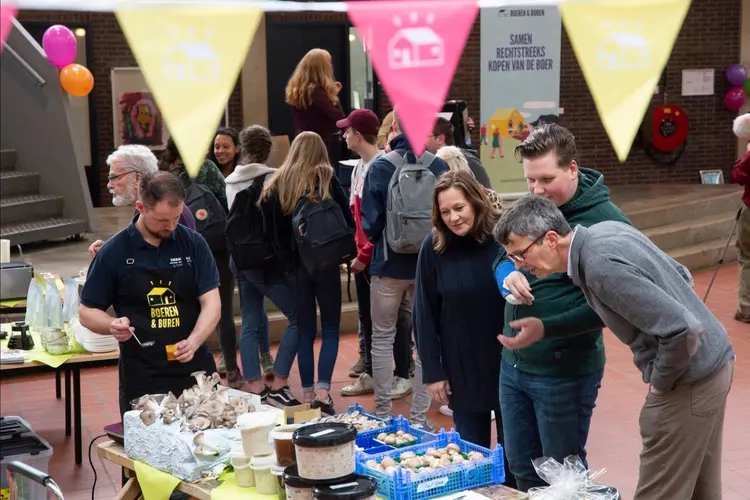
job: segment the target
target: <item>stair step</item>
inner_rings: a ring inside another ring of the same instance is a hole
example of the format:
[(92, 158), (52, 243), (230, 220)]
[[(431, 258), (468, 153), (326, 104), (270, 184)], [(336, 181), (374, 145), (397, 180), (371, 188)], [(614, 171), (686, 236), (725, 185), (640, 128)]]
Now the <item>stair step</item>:
[(728, 237), (736, 219), (736, 212), (724, 212), (656, 227), (647, 229), (642, 231), (654, 244), (664, 251), (669, 251), (717, 239)]
[[(358, 306), (357, 302), (344, 302), (342, 305), (341, 320), (339, 331), (343, 333), (350, 333), (358, 331)], [(277, 311), (272, 312), (267, 310), (269, 322), (270, 339), (272, 343), (278, 343), (281, 339), (288, 325), (287, 319), (281, 312)], [(241, 318), (239, 315), (234, 318), (238, 347), (241, 337), (241, 331), (242, 323)], [(220, 350), (218, 339), (218, 335), (214, 334), (209, 339), (209, 345), (212, 350), (216, 351)], [(318, 312), (318, 322), (320, 317)]]
[(7, 197), (0, 199), (0, 220), (3, 225), (15, 224), (32, 220), (48, 219), (62, 216), (64, 199), (62, 196), (52, 195), (31, 194), (18, 196)]
[(11, 171), (15, 170), (16, 154), (16, 150), (0, 150), (0, 171)]
[[(342, 302), (345, 304), (349, 303), (349, 296), (347, 292), (347, 276), (345, 273), (341, 275), (341, 284)], [(233, 300), (233, 310), (235, 315), (240, 315), (241, 311), (239, 293), (238, 287), (235, 287), (235, 290)], [(356, 303), (357, 299), (356, 288), (354, 281), (354, 275), (352, 275), (350, 289), (352, 302)], [(264, 299), (264, 304), (266, 311), (278, 311), (277, 307), (267, 298)]]
[[(727, 237), (715, 239), (696, 244), (683, 247), (666, 252), (678, 262), (682, 264), (692, 271), (695, 271), (712, 267), (717, 264), (720, 254), (727, 244), (728, 232)], [(736, 234), (734, 234), (727, 248), (723, 260), (724, 264), (737, 261)]]
[(84, 233), (87, 229), (87, 221), (84, 219), (62, 218), (52, 218), (48, 219), (40, 220), (15, 224), (0, 226), (0, 237), (4, 239), (11, 239), (11, 245), (20, 245), (33, 242), (62, 239), (78, 235)]
[(0, 196), (5, 197), (18, 196), (28, 194), (36, 194), (39, 190), (40, 174), (36, 172), (0, 171)]
[(740, 189), (734, 189), (728, 185), (722, 185), (715, 189), (711, 189), (715, 186), (707, 186), (705, 195), (698, 197), (691, 193), (692, 198), (687, 198), (683, 195), (665, 198), (658, 204), (653, 204), (643, 207), (632, 203), (623, 209), (633, 225), (641, 231), (667, 225), (690, 221), (705, 217), (709, 214), (713, 214), (737, 211), (741, 205)]

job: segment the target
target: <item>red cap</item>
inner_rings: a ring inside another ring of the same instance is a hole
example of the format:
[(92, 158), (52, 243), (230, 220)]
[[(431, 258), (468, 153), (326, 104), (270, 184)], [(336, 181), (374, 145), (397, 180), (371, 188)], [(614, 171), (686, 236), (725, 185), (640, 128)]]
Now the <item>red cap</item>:
[(379, 120), (374, 112), (368, 109), (355, 109), (350, 113), (348, 117), (338, 121), (336, 124), (339, 129), (346, 129), (350, 127), (361, 134), (366, 135), (377, 135), (379, 130), (380, 124)]

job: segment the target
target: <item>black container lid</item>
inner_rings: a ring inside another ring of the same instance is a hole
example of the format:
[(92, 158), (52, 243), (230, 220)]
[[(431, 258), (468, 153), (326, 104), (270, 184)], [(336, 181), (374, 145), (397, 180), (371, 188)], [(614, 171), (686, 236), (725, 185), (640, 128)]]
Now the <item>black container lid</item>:
[(284, 469), (283, 476), (283, 480), (285, 485), (292, 487), (299, 488), (311, 488), (314, 486), (300, 477), (296, 463), (288, 466)]
[(340, 445), (355, 441), (357, 436), (357, 430), (353, 425), (339, 422), (332, 422), (330, 423), (319, 423), (304, 426), (294, 431), (293, 436), (293, 443), (300, 446), (313, 448), (328, 447)]
[(368, 476), (356, 475), (336, 484), (326, 485), (315, 485), (313, 492), (315, 500), (361, 500), (376, 495), (377, 485), (375, 480)]

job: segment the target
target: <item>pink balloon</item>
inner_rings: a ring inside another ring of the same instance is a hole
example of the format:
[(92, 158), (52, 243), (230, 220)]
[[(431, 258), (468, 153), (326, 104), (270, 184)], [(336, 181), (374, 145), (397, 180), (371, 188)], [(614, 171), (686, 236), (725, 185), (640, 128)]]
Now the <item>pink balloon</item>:
[(74, 62), (77, 51), (77, 41), (73, 32), (65, 26), (59, 25), (53, 25), (44, 32), (42, 44), (48, 59), (55, 67), (62, 68)]
[(724, 97), (724, 105), (729, 109), (733, 111), (737, 111), (745, 104), (746, 97), (744, 89), (740, 86), (735, 86), (728, 90)]

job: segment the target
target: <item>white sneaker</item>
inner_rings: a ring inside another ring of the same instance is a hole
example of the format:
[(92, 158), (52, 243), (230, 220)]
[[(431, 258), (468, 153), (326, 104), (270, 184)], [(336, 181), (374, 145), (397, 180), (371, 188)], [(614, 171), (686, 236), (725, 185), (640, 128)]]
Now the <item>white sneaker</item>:
[(372, 377), (366, 373), (362, 373), (355, 382), (342, 388), (340, 392), (342, 396), (348, 397), (374, 393), (374, 389)]
[(495, 413), (493, 410), (491, 413), (491, 419), (493, 422), (496, 418)]
[(392, 388), (391, 399), (394, 400), (400, 399), (406, 396), (412, 392), (412, 382), (410, 379), (406, 379), (398, 377), (394, 377), (393, 382)]
[(453, 410), (447, 405), (441, 405), (439, 409), (440, 413), (446, 416), (453, 417)]

